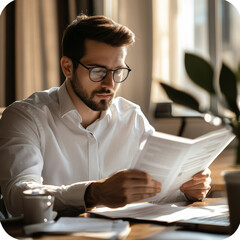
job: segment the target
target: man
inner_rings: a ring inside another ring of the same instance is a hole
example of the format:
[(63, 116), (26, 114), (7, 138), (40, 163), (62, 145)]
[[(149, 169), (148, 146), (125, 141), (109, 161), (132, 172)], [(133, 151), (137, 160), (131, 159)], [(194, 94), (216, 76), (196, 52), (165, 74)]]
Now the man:
[[(35, 93), (26, 100), (16, 102), (6, 109), (0, 122), (0, 178), (1, 188), (5, 203), (9, 212), (16, 216), (22, 214), (22, 190), (36, 188), (44, 189), (55, 196), (54, 209), (59, 212), (74, 211), (80, 212), (98, 205), (104, 205), (110, 207), (120, 207), (132, 202), (153, 196), (161, 191), (161, 183), (155, 181), (147, 173), (134, 170), (134, 161), (140, 145), (154, 130), (145, 117), (138, 106), (120, 97), (115, 98), (116, 92), (131, 70), (126, 62), (127, 47), (134, 42), (134, 34), (127, 28), (118, 24), (103, 16), (88, 17), (82, 14), (65, 30), (62, 42), (61, 68), (67, 79), (61, 87)], [(198, 200), (204, 198), (210, 187), (210, 174), (207, 170), (194, 176), (192, 180), (183, 185), (178, 193), (168, 197), (166, 201), (181, 199)]]

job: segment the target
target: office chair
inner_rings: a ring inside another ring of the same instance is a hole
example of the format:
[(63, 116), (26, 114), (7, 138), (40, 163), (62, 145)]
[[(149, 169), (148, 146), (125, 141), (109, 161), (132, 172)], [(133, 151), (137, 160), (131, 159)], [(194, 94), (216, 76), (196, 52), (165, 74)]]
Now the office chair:
[(6, 209), (3, 198), (1, 191), (1, 186), (0, 188), (0, 220), (9, 218), (9, 215)]

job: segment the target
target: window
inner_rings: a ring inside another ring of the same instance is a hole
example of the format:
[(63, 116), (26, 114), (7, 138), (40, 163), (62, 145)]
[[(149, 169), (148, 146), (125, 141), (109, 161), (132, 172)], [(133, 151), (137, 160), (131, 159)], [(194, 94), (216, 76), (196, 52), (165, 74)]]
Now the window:
[(201, 89), (197, 87), (187, 78), (184, 65), (184, 53), (187, 51), (197, 54), (210, 61), (215, 69), (218, 71), (222, 60), (235, 71), (240, 61), (240, 34), (239, 30), (240, 22), (240, 16), (234, 6), (224, 0), (203, 0), (199, 1), (195, 0), (153, 0), (153, 42), (154, 48), (153, 55), (153, 77), (151, 99), (152, 102), (161, 102), (167, 99), (166, 95), (159, 85), (159, 81), (163, 81), (171, 85), (189, 92), (198, 98), (203, 106), (209, 103), (208, 95)]

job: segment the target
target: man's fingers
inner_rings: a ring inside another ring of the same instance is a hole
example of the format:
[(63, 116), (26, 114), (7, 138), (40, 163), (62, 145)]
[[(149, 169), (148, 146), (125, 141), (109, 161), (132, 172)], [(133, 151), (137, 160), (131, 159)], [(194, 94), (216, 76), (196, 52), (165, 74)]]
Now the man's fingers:
[(211, 172), (208, 168), (196, 174), (192, 177), (192, 179), (185, 183), (180, 187), (180, 189), (185, 195), (189, 200), (193, 201), (200, 200), (206, 197), (206, 196), (208, 192), (211, 188), (210, 183), (211, 185), (211, 176), (210, 178)]
[(210, 185), (211, 182), (205, 182), (207, 181), (200, 182), (190, 181), (192, 182), (188, 182), (182, 185), (180, 188), (181, 191), (190, 190), (209, 190), (211, 188)]
[(190, 187), (185, 188), (183, 187), (180, 188), (180, 189), (185, 195), (188, 199), (193, 201), (200, 200), (206, 197), (206, 196), (208, 192), (211, 188), (210, 185), (202, 183), (202, 184), (195, 185), (190, 188)]
[(194, 180), (203, 179), (210, 177), (211, 173), (211, 170), (209, 168), (205, 169), (205, 170), (200, 172), (196, 174), (192, 177)]
[(152, 179), (150, 175), (144, 172), (132, 169), (130, 170), (123, 170), (118, 172), (114, 174), (110, 177), (99, 183), (99, 187), (95, 195), (99, 199), (98, 204), (102, 204), (111, 207), (119, 207), (132, 202), (137, 201), (154, 196), (161, 191), (161, 183), (158, 182)]
[(208, 178), (200, 179), (196, 179), (198, 180), (194, 179), (190, 180), (182, 185), (181, 188), (185, 188), (192, 187), (196, 185), (203, 184), (206, 186), (209, 186), (211, 183), (211, 179), (209, 176)]
[(185, 187), (181, 187), (180, 190), (185, 193), (191, 191), (208, 191), (212, 188), (211, 187), (210, 185), (200, 184), (198, 185), (192, 186), (191, 188), (187, 187), (183, 188)]
[(129, 180), (125, 180), (124, 185), (124, 187), (134, 188), (139, 187), (146, 187), (157, 188), (161, 188), (161, 183), (158, 182), (154, 180), (138, 179), (127, 179)]
[(152, 177), (148, 174), (144, 172), (132, 169), (130, 170), (126, 170), (117, 172), (116, 174), (111, 177), (111, 181), (116, 181), (123, 187), (130, 188), (141, 187), (146, 187), (161, 188), (161, 183), (152, 179)]
[(188, 191), (184, 192), (185, 196), (190, 200), (194, 200), (193, 201), (197, 200), (201, 200), (206, 197), (206, 196), (208, 192), (209, 191), (197, 190), (195, 191)]
[(155, 194), (161, 192), (161, 187), (157, 188), (153, 187), (137, 187), (130, 189), (129, 187), (126, 191), (126, 192), (132, 195), (139, 194)]

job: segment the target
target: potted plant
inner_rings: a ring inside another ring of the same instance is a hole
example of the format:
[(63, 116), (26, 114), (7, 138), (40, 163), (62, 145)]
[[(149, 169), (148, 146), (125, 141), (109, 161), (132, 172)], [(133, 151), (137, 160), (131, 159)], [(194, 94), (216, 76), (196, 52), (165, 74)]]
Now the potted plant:
[[(187, 73), (192, 82), (209, 93), (211, 99), (216, 99), (219, 105), (221, 105), (222, 111), (219, 111), (218, 107), (214, 104), (210, 104), (205, 110), (201, 108), (198, 100), (190, 94), (183, 91), (175, 88), (162, 82), (160, 84), (163, 88), (169, 97), (174, 103), (179, 104), (204, 114), (205, 119), (210, 119), (209, 122), (213, 123), (217, 120), (222, 124), (231, 128), (237, 139), (237, 149), (236, 164), (240, 164), (240, 110), (237, 98), (238, 98), (238, 81), (240, 81), (240, 64), (238, 68), (238, 71), (234, 72), (223, 62), (221, 68), (219, 75), (217, 84), (215, 84), (215, 73), (213, 68), (211, 64), (207, 61), (201, 57), (194, 54), (189, 53), (185, 53), (185, 68)], [(225, 114), (230, 112), (230, 116)]]

